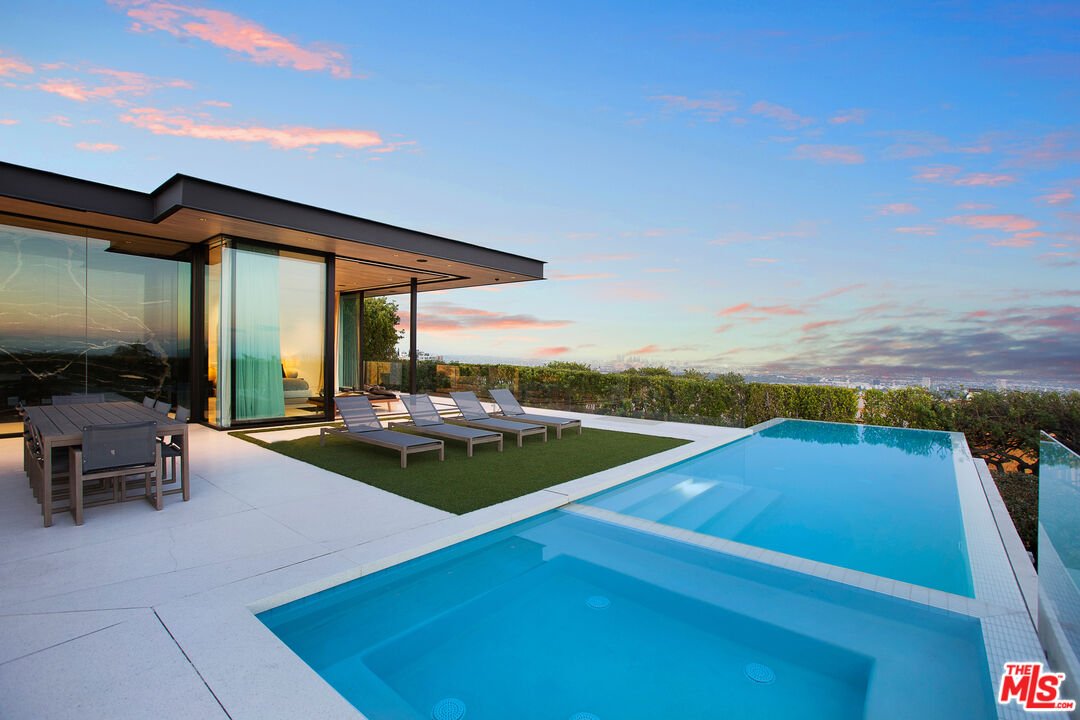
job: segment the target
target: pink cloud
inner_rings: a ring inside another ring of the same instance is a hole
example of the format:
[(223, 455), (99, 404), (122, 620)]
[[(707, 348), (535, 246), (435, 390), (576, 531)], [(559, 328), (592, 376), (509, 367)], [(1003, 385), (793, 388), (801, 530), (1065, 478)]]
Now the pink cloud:
[(961, 176), (962, 168), (952, 165), (932, 165), (920, 168), (918, 173), (912, 178), (918, 181), (937, 183), (959, 186), (978, 187), (976, 186), (999, 187), (1017, 182), (1018, 178), (1014, 175), (986, 173), (969, 173)]
[(878, 214), (885, 215), (895, 215), (914, 214), (919, 212), (919, 208), (909, 203), (892, 203), (878, 207)]
[(862, 124), (865, 120), (867, 113), (866, 109), (851, 109), (838, 111), (836, 116), (830, 118), (829, 122), (833, 124), (847, 124), (849, 123)]
[(99, 143), (79, 142), (74, 145), (80, 149), (95, 152), (103, 152), (110, 153), (122, 149), (122, 147), (116, 144), (97, 142)]
[(217, 107), (228, 108), (232, 107), (231, 103), (226, 102), (222, 101), (212, 100), (207, 100), (202, 102), (203, 105), (212, 106)]
[(802, 332), (806, 333), (828, 327), (849, 322), (849, 320), (830, 320), (828, 321), (821, 321), (804, 324), (801, 328)]
[(967, 210), (967, 211), (992, 209), (996, 206), (992, 205), (994, 204), (970, 202), (968, 203), (963, 203), (956, 206), (956, 210)]
[[(758, 306), (747, 302), (739, 304), (719, 311), (715, 314), (718, 317), (747, 313), (762, 314), (772, 316), (791, 316), (804, 315), (807, 313), (803, 309), (793, 307), (788, 304), (783, 304), (768, 306)], [(761, 317), (747, 320), (760, 321), (766, 319)]]
[(833, 289), (824, 293), (807, 299), (808, 304), (817, 302), (844, 294), (866, 287), (867, 283), (858, 283)]
[(715, 328), (714, 333), (719, 334), (723, 333), (729, 330), (734, 327), (734, 323), (728, 323), (719, 325)]
[(259, 64), (269, 64), (304, 71), (327, 72), (337, 78), (350, 78), (352, 74), (349, 63), (344, 54), (320, 44), (301, 45), (273, 32), (253, 21), (228, 12), (191, 5), (147, 0), (108, 0), (111, 4), (120, 8), (134, 21), (130, 29), (136, 32), (164, 31), (178, 38), (197, 38), (216, 46), (236, 52)]
[(571, 348), (564, 346), (560, 346), (556, 347), (546, 347), (537, 349), (531, 353), (531, 356), (539, 358), (548, 357), (553, 357), (565, 354), (571, 350)]
[(1010, 148), (1006, 152), (1013, 157), (1005, 164), (1012, 167), (1039, 168), (1050, 168), (1066, 162), (1074, 162), (1080, 159), (1080, 150), (1077, 146), (1077, 135), (1075, 131), (1062, 131), (1048, 134), (1039, 140), (1035, 140)]
[(192, 83), (178, 79), (162, 79), (135, 72), (121, 71), (104, 68), (91, 68), (87, 73), (105, 77), (105, 84), (92, 86), (79, 79), (49, 79), (36, 85), (38, 89), (81, 102), (97, 99), (114, 99), (121, 95), (143, 96), (154, 90), (167, 87), (178, 88), (192, 88)]
[(16, 57), (0, 55), (0, 77), (12, 77), (17, 73), (26, 74), (30, 74), (34, 72), (33, 67), (29, 64)]
[(46, 118), (43, 121), (53, 123), (65, 127), (72, 127), (73, 124), (68, 116), (58, 115), (53, 115)]
[[(702, 98), (693, 98), (677, 95), (663, 95), (648, 97), (649, 101), (663, 102), (664, 110), (671, 112), (677, 111), (684, 112), (689, 112), (704, 119), (709, 122), (716, 122), (724, 115), (734, 111), (738, 106), (733, 100), (714, 92), (710, 97)], [(644, 121), (643, 117), (638, 119)]]
[(1072, 190), (1067, 188), (1061, 188), (1052, 191), (1045, 195), (1035, 198), (1036, 201), (1050, 205), (1060, 205), (1070, 203), (1076, 196)]
[(20, 121), (13, 119), (9, 119), (5, 118), (0, 120), (0, 125), (9, 126), (17, 124)]
[(285, 126), (277, 127), (216, 125), (197, 121), (183, 114), (149, 108), (135, 108), (120, 117), (121, 121), (160, 135), (182, 136), (231, 142), (257, 142), (266, 143), (271, 147), (285, 150), (323, 145), (338, 145), (351, 148), (366, 148), (382, 144), (381, 138), (373, 131), (346, 129), (320, 129), (302, 126)]
[(654, 289), (642, 283), (628, 282), (623, 283), (616, 283), (602, 293), (604, 299), (620, 299), (634, 301), (662, 301), (666, 299), (664, 296)]
[(616, 277), (616, 275), (611, 273), (598, 273), (576, 274), (553, 273), (548, 274), (548, 278), (552, 280), (568, 281), (575, 280), (586, 280), (610, 278)]
[(749, 310), (753, 307), (750, 302), (746, 302), (718, 311), (716, 315), (720, 317), (727, 315), (736, 314)]
[(777, 121), (787, 129), (795, 129), (804, 127), (814, 122), (813, 118), (803, 116), (799, 115), (789, 108), (779, 105), (767, 102), (762, 100), (755, 103), (749, 108), (749, 112), (767, 117)]
[(824, 164), (859, 164), (865, 162), (865, 158), (862, 152), (857, 148), (849, 146), (812, 144), (806, 144), (796, 147), (793, 154), (795, 158), (812, 160)]
[(933, 226), (921, 225), (919, 226), (910, 226), (893, 228), (894, 232), (897, 232), (909, 234), (915, 234), (931, 236), (937, 234), (937, 228)]
[(1032, 230), (1038, 226), (1037, 222), (1024, 216), (1013, 214), (982, 214), (980, 215), (965, 215), (946, 218), (945, 222), (951, 224), (986, 230), (998, 230), (1015, 233)]
[(656, 345), (647, 345), (647, 346), (634, 350), (630, 351), (627, 355), (635, 355), (650, 354), (655, 353), (660, 351), (660, 348)]
[(762, 264), (775, 263), (779, 260), (775, 258), (749, 258), (747, 263), (758, 264)]
[[(461, 336), (471, 332), (482, 331), (537, 330), (558, 329), (571, 325), (572, 321), (554, 320), (543, 320), (531, 315), (514, 315), (464, 307), (444, 302), (428, 302), (417, 316), (418, 332), (440, 335)], [(398, 313), (406, 327), (410, 321), (408, 311)]]
[(389, 142), (383, 146), (371, 149), (370, 152), (375, 153), (392, 153), (403, 147), (415, 146), (418, 141), (398, 141), (394, 142)]
[(1012, 247), (1016, 248), (1023, 247), (1028, 247), (1036, 244), (1033, 240), (1021, 238), (1018, 234), (1010, 238), (988, 241), (987, 244), (992, 247)]

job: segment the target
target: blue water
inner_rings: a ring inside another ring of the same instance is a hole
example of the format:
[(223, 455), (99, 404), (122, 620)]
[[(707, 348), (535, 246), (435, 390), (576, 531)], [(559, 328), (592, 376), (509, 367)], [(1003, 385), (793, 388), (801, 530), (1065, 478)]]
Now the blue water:
[(725, 446), (584, 500), (586, 504), (713, 536), (970, 597), (973, 589), (957, 486), (951, 435), (941, 432), (787, 420)]
[[(340, 693), (372, 720), (417, 720), (431, 717), (433, 706), (450, 697), (465, 703), (465, 720), (565, 720), (577, 713), (591, 713), (602, 720), (677, 718), (799, 718), (805, 720), (859, 718), (992, 718), (994, 713), (978, 621), (755, 563), (563, 511), (555, 511), (260, 614), (261, 621)], [(746, 672), (752, 662), (771, 669), (773, 682), (755, 682)]]

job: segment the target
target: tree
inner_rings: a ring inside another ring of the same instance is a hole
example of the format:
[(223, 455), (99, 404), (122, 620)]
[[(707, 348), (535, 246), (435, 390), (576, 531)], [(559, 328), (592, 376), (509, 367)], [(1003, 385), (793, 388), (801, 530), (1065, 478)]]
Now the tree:
[(549, 361), (544, 367), (554, 370), (589, 372), (593, 371), (590, 365), (584, 363), (567, 361)]
[(400, 323), (397, 303), (384, 297), (364, 299), (364, 360), (384, 361), (396, 358), (396, 345), (404, 337), (404, 330), (398, 330), (396, 326)]

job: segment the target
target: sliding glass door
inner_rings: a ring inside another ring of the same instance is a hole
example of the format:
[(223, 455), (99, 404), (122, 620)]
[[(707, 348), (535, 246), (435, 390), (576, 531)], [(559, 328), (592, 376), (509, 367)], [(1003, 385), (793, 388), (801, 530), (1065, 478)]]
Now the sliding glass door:
[(324, 355), (326, 336), (326, 262), (323, 257), (247, 241), (223, 239), (210, 247), (206, 276), (207, 403), (206, 420), (217, 427), (287, 418), (319, 418), (325, 409)]

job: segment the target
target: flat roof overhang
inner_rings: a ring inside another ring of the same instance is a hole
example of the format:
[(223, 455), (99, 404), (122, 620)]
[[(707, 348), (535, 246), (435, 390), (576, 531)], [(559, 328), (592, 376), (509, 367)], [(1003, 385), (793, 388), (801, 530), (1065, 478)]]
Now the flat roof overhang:
[(335, 289), (340, 292), (363, 291), (370, 296), (408, 293), (411, 278), (416, 277), (419, 291), (472, 287), (543, 279), (544, 262), (418, 231), (411, 230), (178, 174), (148, 194), (7, 163), (0, 162), (0, 222), (66, 233), (75, 225), (93, 236), (110, 241), (117, 251), (168, 257), (220, 236), (248, 239), (335, 255)]

